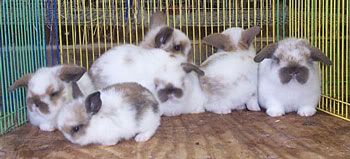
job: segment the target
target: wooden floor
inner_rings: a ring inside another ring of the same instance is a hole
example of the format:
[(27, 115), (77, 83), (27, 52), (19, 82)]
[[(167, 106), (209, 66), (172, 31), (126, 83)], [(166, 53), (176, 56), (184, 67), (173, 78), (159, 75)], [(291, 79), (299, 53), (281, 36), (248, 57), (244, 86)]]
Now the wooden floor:
[(152, 139), (144, 143), (137, 143), (133, 140), (129, 141), (124, 141), (114, 146), (109, 147), (92, 145), (84, 147), (80, 147), (72, 144), (65, 140), (60, 132), (43, 132), (28, 124), (11, 132), (4, 136), (0, 137), (0, 158), (101, 158), (214, 158), (306, 158), (350, 158), (350, 123), (322, 113), (317, 113), (315, 116), (306, 118), (300, 117), (294, 114), (290, 114), (283, 117), (273, 118), (269, 117), (262, 112), (237, 111), (227, 115), (219, 115), (208, 113), (189, 115), (184, 115), (176, 117), (164, 117), (160, 128)]

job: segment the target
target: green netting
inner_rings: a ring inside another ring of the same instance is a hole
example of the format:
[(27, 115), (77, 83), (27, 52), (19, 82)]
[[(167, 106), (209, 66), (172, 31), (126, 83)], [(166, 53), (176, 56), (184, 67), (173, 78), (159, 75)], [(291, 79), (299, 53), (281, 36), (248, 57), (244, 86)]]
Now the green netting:
[(44, 9), (42, 0), (2, 0), (0, 8), (0, 53), (1, 51), (0, 60), (0, 83), (1, 87), (0, 94), (0, 134), (3, 134), (20, 125), (26, 123), (27, 119), (26, 110), (25, 89), (21, 88), (13, 92), (8, 92), (8, 88), (17, 78), (26, 73), (32, 72), (38, 68), (46, 65), (44, 20)]

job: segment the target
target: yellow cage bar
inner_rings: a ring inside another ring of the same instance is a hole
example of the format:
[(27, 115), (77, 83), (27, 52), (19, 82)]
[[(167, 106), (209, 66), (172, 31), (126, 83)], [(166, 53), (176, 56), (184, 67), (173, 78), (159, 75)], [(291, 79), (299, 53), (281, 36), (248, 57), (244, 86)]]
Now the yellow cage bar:
[(288, 36), (306, 38), (315, 46), (321, 49), (334, 62), (331, 67), (320, 66), (322, 73), (322, 97), (318, 105), (319, 110), (350, 121), (349, 111), (350, 103), (349, 85), (350, 49), (349, 33), (350, 1), (346, 0), (256, 0), (246, 1), (242, 0), (230, 1), (208, 0), (114, 0), (58, 0), (59, 45), (62, 63), (75, 63), (87, 67), (102, 53), (112, 47), (122, 43), (137, 43), (142, 40), (148, 29), (151, 15), (154, 11), (161, 10), (166, 13), (168, 25), (180, 29), (189, 36), (192, 41), (194, 61), (199, 64), (212, 54), (213, 49), (200, 43), (203, 37), (216, 32), (220, 32), (229, 27), (242, 27), (247, 28), (258, 24), (262, 29), (261, 34), (254, 40), (258, 51), (266, 45)]

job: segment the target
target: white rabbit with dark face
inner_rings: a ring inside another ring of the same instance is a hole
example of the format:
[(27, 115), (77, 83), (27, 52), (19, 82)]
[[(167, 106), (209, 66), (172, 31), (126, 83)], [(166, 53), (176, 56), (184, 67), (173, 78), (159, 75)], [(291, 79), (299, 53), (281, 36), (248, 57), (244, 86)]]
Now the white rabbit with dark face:
[(115, 47), (105, 53), (94, 62), (89, 71), (89, 75), (93, 83), (97, 89), (101, 89), (107, 86), (118, 83), (127, 82), (137, 82), (151, 91), (160, 103), (160, 109), (162, 114), (167, 114), (166, 110), (171, 114), (191, 113), (191, 110), (195, 111), (198, 109), (191, 107), (198, 107), (189, 104), (186, 108), (181, 105), (175, 105), (179, 107), (184, 107), (178, 109), (174, 107), (167, 109), (167, 103), (171, 103), (172, 107), (174, 103), (182, 103), (188, 96), (184, 97), (184, 93), (191, 90), (187, 88), (193, 86), (185, 84), (188, 75), (193, 71), (201, 75), (203, 72), (194, 65), (186, 62), (187, 60), (183, 55), (171, 54), (161, 49), (145, 49), (145, 48), (133, 45), (120, 45), (122, 46)]
[(39, 126), (41, 130), (46, 131), (53, 131), (56, 127), (56, 117), (58, 112), (62, 106), (68, 101), (73, 100), (71, 82), (79, 80), (83, 75), (86, 71), (85, 68), (80, 67), (75, 65), (58, 65), (60, 66), (49, 67), (45, 67), (38, 69), (35, 73), (23, 75), (20, 79), (16, 80), (9, 90), (14, 90), (21, 86), (27, 86), (27, 99), (28, 115), (30, 123), (36, 126)]
[(259, 67), (259, 78), (258, 87), (259, 101), (262, 107), (266, 107), (266, 113), (272, 117), (284, 115), (286, 113), (296, 111), (301, 116), (312, 116), (316, 111), (316, 107), (321, 94), (321, 85), (319, 68), (317, 64), (317, 60), (327, 65), (332, 65), (331, 61), (318, 49), (310, 45), (306, 40), (293, 38), (288, 38), (277, 42), (279, 43), (270, 44), (260, 51), (254, 59), (256, 62), (260, 62)]
[(151, 17), (150, 28), (144, 39), (140, 44), (139, 46), (152, 49), (153, 48), (157, 48), (162, 49), (171, 54), (175, 54), (184, 56), (187, 59), (189, 59), (191, 47), (191, 43), (188, 37), (188, 36), (178, 29), (172, 28), (166, 25), (166, 16), (161, 12), (155, 12)]
[(67, 139), (73, 143), (81, 145), (93, 144), (110, 145), (116, 144), (123, 139), (129, 139), (135, 136), (135, 140), (138, 142), (144, 142), (151, 138), (160, 124), (160, 115), (157, 101), (150, 91), (138, 84), (130, 82), (132, 83), (124, 83), (116, 84), (95, 92), (87, 96), (86, 98), (82, 96), (77, 85), (73, 89), (76, 99), (64, 106), (59, 113), (57, 119), (57, 124), (59, 129)]
[(231, 110), (248, 108), (249, 110), (256, 111), (260, 110), (257, 99), (257, 72), (258, 64), (255, 63), (253, 59), (256, 54), (256, 52), (252, 44), (252, 42), (255, 36), (260, 33), (260, 27), (253, 27), (245, 30), (241, 28), (231, 28), (226, 30), (221, 33), (209, 35), (203, 39), (203, 42), (218, 48), (218, 51), (207, 59), (200, 67), (205, 72), (205, 76), (200, 78), (202, 88), (206, 95), (208, 100), (205, 105), (205, 110), (220, 114), (226, 114), (231, 112)]

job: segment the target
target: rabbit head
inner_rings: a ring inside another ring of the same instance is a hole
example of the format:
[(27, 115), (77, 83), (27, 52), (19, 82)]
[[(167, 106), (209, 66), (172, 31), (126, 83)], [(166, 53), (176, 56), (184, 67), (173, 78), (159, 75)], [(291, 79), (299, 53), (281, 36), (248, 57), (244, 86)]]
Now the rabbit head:
[(227, 52), (235, 52), (237, 51), (254, 49), (252, 45), (252, 43), (256, 35), (260, 34), (260, 27), (252, 27), (245, 30), (241, 28), (235, 27), (234, 28), (230, 28), (226, 30), (221, 33), (215, 33), (210, 35), (203, 38), (203, 42), (206, 44), (210, 45), (218, 49), (218, 52), (224, 51)]
[(139, 45), (145, 48), (159, 48), (164, 50), (172, 54), (179, 54), (184, 56), (188, 58), (191, 48), (191, 43), (188, 37), (181, 31), (177, 29), (173, 28), (170, 27), (166, 25), (166, 16), (161, 12), (157, 12), (152, 15), (151, 20), (150, 28), (144, 39)]
[(332, 63), (329, 58), (322, 53), (322, 51), (317, 48), (310, 45), (307, 41), (303, 39), (292, 38), (288, 38), (276, 43), (270, 44), (264, 48), (255, 56), (254, 61), (259, 62), (265, 61), (269, 63), (273, 69), (278, 71), (279, 80), (282, 84), (286, 84), (295, 79), (299, 84), (304, 84), (308, 81), (309, 75), (309, 69), (314, 69), (314, 62), (319, 61), (327, 65), (331, 65)]
[(49, 131), (54, 129), (54, 127), (47, 125), (43, 126), (42, 123), (54, 123), (49, 120), (54, 120), (55, 116), (56, 116), (58, 111), (64, 103), (68, 100), (72, 98), (71, 91), (71, 82), (79, 80), (81, 76), (85, 73), (86, 69), (75, 65), (61, 65), (59, 66), (39, 68), (35, 73), (31, 74), (27, 74), (23, 76), (19, 79), (15, 81), (13, 85), (8, 88), (12, 91), (19, 87), (23, 86), (27, 86), (27, 104), (29, 113), (29, 117), (32, 124), (39, 126), (43, 130)]

